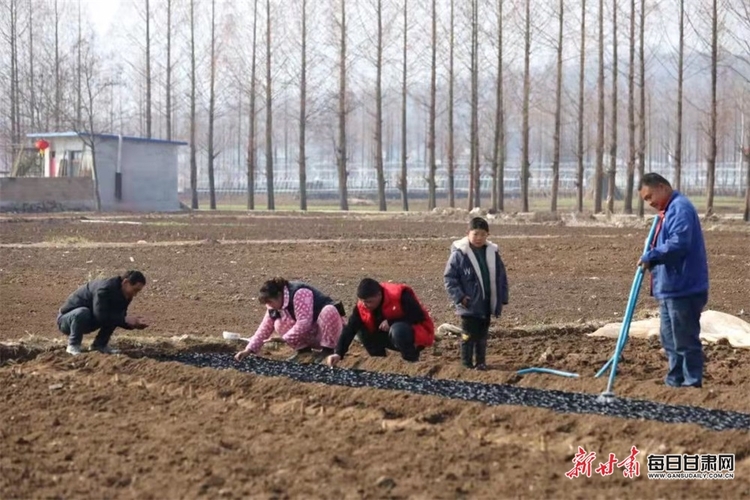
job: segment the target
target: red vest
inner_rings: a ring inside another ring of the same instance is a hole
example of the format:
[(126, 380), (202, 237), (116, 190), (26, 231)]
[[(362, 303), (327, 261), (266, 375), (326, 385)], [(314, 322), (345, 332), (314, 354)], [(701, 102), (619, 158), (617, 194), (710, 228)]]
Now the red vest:
[[(409, 286), (403, 284), (387, 283), (380, 283), (383, 290), (383, 294), (382, 311), (383, 317), (391, 323), (403, 319), (404, 315), (401, 304), (401, 295), (405, 290), (409, 290), (416, 296), (413, 291)], [(434, 324), (429, 314), (420, 302), (420, 306), (426, 318), (423, 322), (413, 325), (415, 336), (415, 345), (424, 347), (431, 346), (434, 342)], [(359, 314), (368, 333), (375, 333), (380, 325), (375, 325), (375, 319), (371, 311), (367, 309), (361, 301), (358, 301), (357, 306)]]

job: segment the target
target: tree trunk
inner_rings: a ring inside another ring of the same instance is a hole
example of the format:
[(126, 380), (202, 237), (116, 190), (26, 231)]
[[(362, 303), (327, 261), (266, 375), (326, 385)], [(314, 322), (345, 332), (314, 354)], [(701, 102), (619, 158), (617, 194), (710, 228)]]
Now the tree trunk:
[[(407, 172), (408, 147), (407, 138), (407, 90), (408, 48), (407, 44), (408, 38), (408, 0), (404, 0), (403, 17), (404, 40), (403, 49), (402, 107), (401, 126), (401, 179), (402, 207), (404, 211), (409, 211)], [(431, 193), (428, 203), (428, 209), (435, 208), (435, 183), (434, 179), (435, 173), (435, 87), (436, 61), (435, 57), (436, 33), (436, 1), (432, 0), (432, 35), (431, 84), (430, 137), (428, 141), (431, 146), (431, 153), (430, 168), (432, 179), (429, 186)]]
[(349, 209), (348, 205), (347, 182), (348, 175), (347, 168), (347, 144), (346, 121), (347, 117), (346, 100), (346, 66), (347, 62), (346, 45), (347, 32), (346, 31), (346, 0), (341, 0), (340, 45), (339, 80), (338, 117), (339, 124), (338, 135), (338, 144), (336, 150), (338, 163), (339, 197), (340, 209), (345, 211)]
[(599, 0), (598, 25), (598, 45), (599, 49), (598, 54), (598, 106), (597, 129), (596, 161), (594, 181), (594, 212), (599, 214), (602, 210), (602, 193), (604, 150), (605, 122), (604, 59), (604, 0)]
[[(216, 210), (216, 204), (214, 168), (215, 155), (214, 150), (215, 105), (215, 91), (216, 57), (215, 49), (216, 39), (216, 33), (215, 6), (216, 0), (211, 0), (211, 19), (210, 78), (209, 101), (208, 134), (208, 173), (210, 204), (210, 210)], [(147, 93), (147, 133), (150, 135), (151, 122), (150, 117), (150, 83), (147, 81), (149, 90)]]
[(254, 0), (253, 7), (253, 32), (252, 53), (251, 72), (250, 95), (250, 108), (247, 162), (247, 210), (255, 210), (255, 182), (256, 160), (256, 51), (257, 47), (256, 43), (257, 27), (258, 0)]
[[(428, 166), (429, 170), (428, 179), (428, 210), (433, 210), (437, 206), (436, 195), (436, 99), (436, 78), (437, 68), (436, 64), (437, 46), (437, 4), (436, 0), (432, 0), (431, 41), (431, 59), (430, 92), (429, 127), (428, 136)], [(404, 58), (406, 58), (406, 40), (405, 38), (404, 53)], [(406, 97), (406, 86), (403, 90)]]
[(624, 210), (626, 214), (632, 214), (633, 210), (634, 180), (634, 176), (636, 159), (636, 135), (635, 112), (635, 88), (634, 84), (635, 70), (635, 28), (636, 6), (635, 0), (630, 0), (630, 19), (629, 52), (628, 87), (628, 136), (629, 142), (626, 187), (624, 206)]
[(377, 43), (376, 66), (376, 77), (375, 102), (376, 106), (375, 119), (375, 165), (377, 177), (379, 209), (381, 211), (386, 211), (385, 184), (383, 158), (382, 117), (382, 65), (383, 43), (382, 16), (382, 0), (377, 0), (377, 10), (376, 14), (377, 22)]
[(712, 25), (711, 34), (711, 102), (710, 119), (708, 135), (709, 143), (709, 149), (707, 161), (707, 196), (706, 215), (713, 214), (715, 177), (717, 152), (717, 102), (718, 50), (718, 9), (717, 0), (712, 0), (712, 16), (711, 21)]
[(60, 62), (59, 47), (59, 22), (60, 20), (58, 0), (54, 0), (55, 30), (54, 29), (55, 47), (55, 64), (55, 91), (54, 114), (55, 131), (60, 131), (60, 124), (61, 106), (62, 98)]
[(679, 32), (678, 79), (677, 102), (677, 132), (674, 156), (675, 166), (675, 177), (674, 181), (676, 190), (681, 191), (683, 135), (683, 99), (684, 67), (684, 0), (679, 0)]
[(473, 191), (469, 198), (469, 210), (481, 206), (480, 152), (479, 147), (478, 114), (478, 75), (479, 71), (478, 38), (479, 25), (478, 20), (478, 14), (479, 4), (478, 0), (472, 0), (472, 21), (471, 44), (471, 116), (470, 134), (471, 146), (470, 164), (472, 184)]
[(618, 149), (617, 145), (618, 135), (617, 131), (618, 127), (617, 119), (618, 115), (618, 54), (617, 47), (618, 43), (617, 34), (617, 3), (612, 6), (613, 14), (613, 52), (612, 75), (612, 90), (611, 103), (612, 109), (611, 126), (610, 159), (610, 164), (608, 174), (607, 203), (607, 211), (610, 215), (614, 213), (614, 201), (616, 186), (617, 155)]
[[(748, 126), (746, 136), (745, 146), (743, 149), (743, 157), (745, 162), (746, 170), (745, 199), (745, 206), (743, 218), (744, 222), (750, 222), (750, 126)], [(750, 113), (747, 114), (748, 118), (750, 118)], [(750, 121), (749, 119), (745, 121)]]
[(10, 110), (12, 154), (15, 162), (17, 149), (20, 145), (20, 117), (17, 112), (17, 105), (19, 100), (18, 83), (17, 36), (18, 38), (17, 13), (17, 9), (16, 0), (10, 0), (10, 7), (9, 11), (10, 17), (10, 49), (11, 53), (10, 82)]
[(307, 208), (306, 171), (306, 123), (307, 119), (306, 110), (306, 98), (307, 58), (307, 0), (302, 0), (301, 57), (300, 98), (299, 153), (299, 178), (300, 200), (300, 209), (306, 212)]
[(555, 118), (553, 142), (554, 142), (554, 153), (552, 169), (553, 175), (552, 184), (551, 207), (551, 212), (556, 212), (558, 199), (560, 170), (561, 140), (562, 83), (563, 61), (563, 42), (564, 20), (564, 0), (559, 0), (558, 30), (557, 59), (557, 75), (555, 97)]
[(166, 133), (167, 140), (171, 141), (173, 129), (172, 124), (172, 68), (171, 51), (172, 29), (172, 0), (167, 0), (167, 46), (166, 81)]
[[(150, 4), (149, 0), (146, 0), (146, 138), (152, 138), (152, 119), (151, 110), (152, 106), (151, 89), (151, 56), (150, 33)], [(212, 0), (212, 59), (213, 57), (214, 36), (213, 33), (215, 28), (213, 26), (213, 13), (215, 0)], [(209, 162), (209, 175), (212, 175), (212, 166)], [(209, 144), (209, 148), (211, 148), (212, 144)]]
[(585, 98), (584, 94), (585, 72), (585, 52), (586, 30), (586, 0), (581, 0), (581, 46), (579, 58), (578, 106), (578, 126), (577, 149), (577, 180), (576, 184), (577, 190), (577, 211), (581, 214), (583, 211), (584, 179), (584, 121), (585, 117), (584, 112)]
[(35, 74), (34, 49), (34, 29), (33, 8), (29, 8), (28, 26), (29, 36), (29, 98), (30, 124), (32, 131), (37, 131), (36, 109)]
[(504, 180), (505, 146), (504, 100), (503, 43), (503, 0), (498, 0), (497, 4), (498, 10), (497, 19), (498, 39), (498, 48), (496, 92), (495, 135), (494, 140), (493, 163), (493, 179), (492, 208), (497, 211), (504, 211)]
[[(639, 178), (642, 179), (645, 171), (646, 133), (646, 110), (645, 87), (645, 4), (646, 0), (641, 0), (640, 5), (639, 47), (639, 80), (640, 102), (639, 131), (638, 162)], [(638, 217), (644, 218), (644, 201), (641, 196), (638, 196)]]
[(82, 38), (81, 0), (78, 0), (78, 18), (77, 51), (77, 91), (76, 127), (80, 128), (83, 126), (82, 115), (82, 64), (81, 59), (83, 39)]
[(274, 189), (273, 152), (273, 124), (272, 95), (271, 62), (272, 58), (271, 35), (271, 21), (270, 0), (266, 0), (266, 82), (266, 170), (267, 192), (267, 206), (268, 210), (275, 210)]
[(531, 28), (530, 19), (531, 10), (530, 7), (530, 0), (526, 0), (525, 5), (524, 57), (523, 105), (522, 106), (522, 151), (521, 178), (522, 212), (529, 212), (529, 181), (530, 177), (529, 126), (530, 75)]
[(195, 33), (195, 0), (190, 0), (190, 22), (191, 66), (191, 87), (190, 110), (190, 177), (191, 193), (192, 197), (191, 202), (191, 208), (195, 210), (199, 208), (197, 185), (197, 160), (196, 155), (197, 151), (196, 138), (196, 73)]
[(448, 186), (449, 206), (455, 209), (455, 157), (454, 134), (454, 81), (455, 77), (454, 68), (454, 40), (455, 36), (454, 27), (454, 4), (455, 0), (450, 0), (450, 32), (449, 55), (449, 81), (448, 114)]

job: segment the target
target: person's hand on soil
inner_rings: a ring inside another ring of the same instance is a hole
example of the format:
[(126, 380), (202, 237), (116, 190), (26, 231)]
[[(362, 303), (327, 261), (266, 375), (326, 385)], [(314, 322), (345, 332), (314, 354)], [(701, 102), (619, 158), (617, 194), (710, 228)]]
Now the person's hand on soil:
[(135, 316), (127, 316), (125, 319), (125, 323), (130, 327), (135, 329), (136, 328), (137, 328), (140, 323), (139, 318)]
[(341, 358), (340, 356), (336, 354), (332, 354), (325, 358), (325, 364), (330, 367), (334, 367), (335, 366), (340, 362)]
[(379, 325), (379, 329), (382, 331), (387, 331), (391, 328), (390, 327), (387, 320), (385, 320)]
[(148, 328), (149, 324), (147, 320), (139, 316), (140, 317), (136, 317), (136, 324), (134, 327), (137, 329), (143, 329)]
[(234, 357), (236, 361), (240, 362), (252, 354), (252, 352), (250, 351), (245, 350), (237, 353)]
[(468, 308), (470, 303), (470, 297), (466, 296), (461, 301), (461, 305), (466, 308)]

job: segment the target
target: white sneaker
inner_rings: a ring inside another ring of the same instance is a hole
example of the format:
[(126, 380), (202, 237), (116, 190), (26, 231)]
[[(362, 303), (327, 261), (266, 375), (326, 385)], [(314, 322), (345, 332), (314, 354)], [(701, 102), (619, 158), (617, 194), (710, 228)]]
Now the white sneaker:
[(67, 353), (75, 356), (81, 354), (81, 350), (80, 345), (77, 345), (69, 344), (66, 349)]

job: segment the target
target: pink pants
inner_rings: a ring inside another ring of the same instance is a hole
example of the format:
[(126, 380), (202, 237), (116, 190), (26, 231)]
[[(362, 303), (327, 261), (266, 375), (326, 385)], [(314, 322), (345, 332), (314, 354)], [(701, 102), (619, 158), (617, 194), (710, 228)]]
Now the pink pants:
[[(342, 331), (344, 319), (340, 315), (337, 309), (332, 305), (326, 305), (321, 311), (317, 320), (308, 331), (299, 332), (299, 335), (292, 337), (285, 338), (288, 345), (295, 350), (306, 348), (335, 348)], [(274, 322), (274, 327), (277, 333), (283, 337), (286, 333), (290, 331), (295, 324), (295, 320), (288, 316)]]

